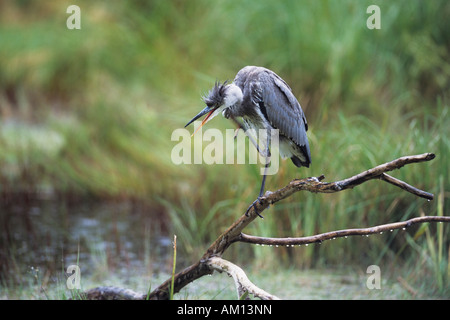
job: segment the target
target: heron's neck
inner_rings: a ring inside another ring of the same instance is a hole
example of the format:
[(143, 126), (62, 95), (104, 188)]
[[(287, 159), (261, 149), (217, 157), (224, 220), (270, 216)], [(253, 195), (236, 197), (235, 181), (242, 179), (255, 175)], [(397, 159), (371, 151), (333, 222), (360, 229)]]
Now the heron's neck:
[(232, 84), (227, 85), (226, 94), (224, 100), (224, 104), (226, 108), (241, 104), (243, 99), (243, 95), (242, 91), (239, 87), (232, 83)]

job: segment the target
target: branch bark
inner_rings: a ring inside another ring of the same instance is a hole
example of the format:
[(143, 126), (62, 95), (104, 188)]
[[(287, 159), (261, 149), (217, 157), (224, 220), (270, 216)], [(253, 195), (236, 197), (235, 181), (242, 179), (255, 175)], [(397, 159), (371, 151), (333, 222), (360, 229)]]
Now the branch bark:
[(446, 216), (425, 216), (421, 217), (413, 218), (406, 221), (380, 225), (368, 228), (348, 229), (333, 231), (306, 237), (288, 238), (276, 238), (252, 236), (242, 233), (237, 241), (254, 244), (263, 245), (288, 246), (305, 245), (313, 243), (321, 243), (326, 240), (331, 240), (342, 237), (354, 236), (358, 235), (363, 236), (368, 236), (372, 234), (380, 234), (386, 231), (392, 231), (396, 229), (405, 229), (413, 225), (428, 222), (445, 222), (450, 223), (450, 217)]
[[(433, 222), (450, 222), (450, 217), (426, 217), (415, 218), (405, 221), (361, 229), (350, 229), (334, 231), (308, 237), (294, 238), (266, 238), (247, 235), (241, 231), (258, 216), (253, 207), (248, 216), (244, 214), (236, 221), (212, 243), (198, 262), (175, 275), (174, 280), (174, 294), (194, 280), (218, 270), (227, 272), (234, 278), (238, 292), (248, 291), (261, 298), (277, 298), (254, 286), (241, 269), (230, 262), (221, 259), (222, 255), (231, 244), (238, 241), (256, 244), (279, 245), (297, 245), (315, 243), (339, 237), (374, 234), (389, 230), (404, 228), (416, 223)], [(330, 183), (322, 182), (324, 175), (302, 179), (294, 179), (286, 186), (274, 192), (267, 191), (256, 206), (260, 214), (271, 205), (286, 198), (299, 191), (307, 191), (315, 193), (333, 193), (353, 188), (367, 181), (374, 179), (379, 179), (396, 186), (417, 196), (430, 200), (434, 199), (434, 195), (414, 187), (401, 180), (392, 177), (386, 173), (402, 167), (409, 164), (429, 161), (435, 158), (435, 154), (425, 153), (425, 154), (402, 157), (373, 168), (346, 179)], [(162, 284), (147, 296), (143, 295), (142, 298), (155, 299), (168, 299), (172, 277)]]

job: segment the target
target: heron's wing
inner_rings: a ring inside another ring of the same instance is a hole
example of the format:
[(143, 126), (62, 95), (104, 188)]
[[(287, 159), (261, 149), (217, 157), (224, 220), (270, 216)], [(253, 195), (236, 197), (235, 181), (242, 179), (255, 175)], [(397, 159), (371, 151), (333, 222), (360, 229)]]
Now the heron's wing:
[(260, 74), (258, 83), (254, 84), (253, 89), (254, 99), (259, 100), (261, 109), (272, 126), (280, 130), (280, 133), (288, 137), (304, 151), (310, 162), (311, 157), (306, 133), (308, 127), (305, 115), (299, 103), (286, 82), (273, 72), (267, 69)]

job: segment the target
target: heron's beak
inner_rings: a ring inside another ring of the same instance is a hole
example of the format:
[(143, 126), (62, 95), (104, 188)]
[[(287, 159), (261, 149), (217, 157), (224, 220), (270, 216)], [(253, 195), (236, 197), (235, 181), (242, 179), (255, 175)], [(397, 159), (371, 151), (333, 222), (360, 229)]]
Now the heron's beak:
[(193, 122), (204, 115), (207, 114), (207, 115), (203, 120), (201, 124), (197, 129), (192, 135), (192, 136), (205, 124), (210, 120), (216, 116), (219, 112), (214, 112), (218, 110), (218, 108), (212, 108), (207, 106), (201, 111), (191, 120), (184, 126), (186, 127)]

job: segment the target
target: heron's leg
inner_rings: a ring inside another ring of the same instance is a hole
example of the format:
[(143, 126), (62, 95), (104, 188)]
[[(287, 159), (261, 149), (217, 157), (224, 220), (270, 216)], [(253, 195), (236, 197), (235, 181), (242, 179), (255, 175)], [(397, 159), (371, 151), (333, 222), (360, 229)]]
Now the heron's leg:
[(268, 160), (270, 156), (269, 148), (266, 149), (266, 154), (265, 161), (266, 161), (265, 165), (264, 172), (262, 180), (262, 182), (258, 199), (262, 197), (264, 193), (266, 177), (267, 177), (267, 172), (269, 165)]
[[(263, 196), (264, 192), (266, 176), (267, 176), (266, 173), (268, 165), (266, 162), (265, 169), (265, 172), (263, 176), (260, 192), (258, 197), (247, 209), (245, 213), (246, 216), (248, 216), (248, 214), (251, 208), (253, 207), (255, 211), (255, 212), (260, 218), (264, 218), (259, 212), (257, 209), (256, 205), (257, 201), (259, 203), (261, 203), (261, 197)], [(267, 158), (266, 156), (266, 161), (267, 161), (268, 156)]]
[(270, 148), (269, 149), (270, 138), (268, 134), (267, 139), (265, 157), (265, 163), (264, 172), (262, 180), (262, 182), (258, 198), (248, 207), (245, 213), (246, 216), (248, 216), (248, 213), (253, 206), (254, 209), (256, 214), (261, 218), (263, 218), (263, 217), (258, 211), (256, 207), (256, 202), (260, 203), (261, 199), (264, 193), (266, 177), (267, 177), (267, 171), (269, 166)]

